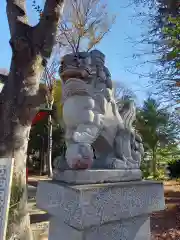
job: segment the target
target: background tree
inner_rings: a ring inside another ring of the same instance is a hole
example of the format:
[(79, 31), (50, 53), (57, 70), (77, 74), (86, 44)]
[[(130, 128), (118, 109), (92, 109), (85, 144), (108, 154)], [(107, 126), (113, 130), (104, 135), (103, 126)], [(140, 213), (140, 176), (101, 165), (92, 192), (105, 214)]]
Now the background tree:
[(62, 124), (62, 82), (60, 80), (56, 80), (56, 82), (54, 88), (53, 95), (54, 99), (54, 103), (56, 116), (53, 116), (53, 118), (58, 124)]
[(42, 175), (47, 173), (47, 158), (46, 158), (48, 146), (48, 116), (47, 114), (44, 118), (36, 122), (31, 128), (28, 145), (27, 155), (27, 164), (29, 172), (33, 171), (34, 173), (38, 171), (38, 174)]
[[(49, 152), (48, 143), (48, 115), (47, 115), (42, 119), (41, 119), (34, 124), (31, 129), (29, 138), (28, 149), (28, 161), (29, 171), (42, 175), (47, 173), (48, 157), (48, 150)], [(64, 146), (64, 131), (60, 124), (56, 124), (58, 123), (52, 118), (52, 139), (53, 143), (52, 148), (52, 162), (55, 157), (62, 155), (62, 154)]]
[(157, 149), (157, 156), (159, 164), (162, 163), (167, 163), (173, 161), (178, 161), (176, 160), (180, 159), (180, 150), (178, 146), (178, 143), (174, 142), (176, 143), (169, 144), (164, 147), (161, 147)]
[[(140, 9), (139, 13), (136, 17), (140, 20), (142, 24), (146, 24), (148, 27), (148, 31), (143, 34), (139, 42), (136, 42), (136, 46), (141, 49), (143, 49), (143, 51), (133, 55), (134, 57), (139, 59), (141, 56), (144, 64), (152, 64), (153, 68), (151, 68), (150, 72), (145, 74), (150, 78), (150, 84), (155, 84), (156, 90), (154, 91), (160, 95), (162, 100), (168, 101), (169, 104), (176, 104), (179, 100), (179, 84), (180, 80), (179, 75), (180, 55), (180, 44), (179, 40), (180, 30), (180, 20), (179, 16), (180, 12), (180, 7), (179, 0), (149, 0), (147, 1), (143, 0), (133, 1), (137, 7), (137, 12)], [(144, 78), (144, 74), (141, 73), (139, 74)], [(143, 7), (146, 10), (142, 11)]]
[(141, 107), (137, 113), (136, 129), (142, 136), (146, 151), (150, 151), (150, 156), (152, 152), (152, 168), (153, 176), (156, 177), (157, 169), (157, 151), (159, 147), (163, 147), (175, 143), (176, 137), (177, 137), (177, 133), (178, 125), (173, 121), (170, 113), (165, 109), (161, 108), (160, 104), (155, 100), (151, 98), (148, 98), (144, 103), (142, 109)]
[(14, 157), (15, 161), (11, 199), (11, 204), (14, 208), (10, 207), (10, 215), (8, 227), (8, 239), (32, 239), (32, 233), (30, 227), (29, 215), (27, 211), (26, 173), (26, 154), (29, 134), (32, 120), (34, 117), (41, 102), (44, 102), (44, 99), (47, 93), (45, 89), (39, 90), (39, 81), (45, 65), (45, 59), (49, 58), (51, 53), (54, 42), (54, 36), (56, 36), (56, 32), (60, 17), (63, 5), (63, 0), (46, 0), (44, 6), (43, 15), (38, 24), (35, 27), (29, 26), (26, 11), (26, 0), (7, 0), (7, 14), (11, 36), (10, 43), (12, 50), (12, 56), (11, 65), (8, 78), (0, 94), (0, 157)]
[[(29, 149), (31, 149), (30, 153), (36, 149), (37, 146), (40, 153), (41, 152), (42, 152), (41, 157), (41, 172), (46, 173), (50, 176), (52, 175), (52, 167), (53, 137), (53, 133), (54, 133), (53, 129), (54, 129), (56, 125), (61, 126), (62, 126), (62, 104), (61, 100), (62, 90), (62, 85), (61, 81), (54, 78), (52, 81), (48, 75), (48, 83), (44, 82), (45, 80), (43, 78), (43, 83), (40, 84), (40, 88), (43, 87), (47, 86), (49, 92), (48, 96), (51, 96), (50, 101), (51, 102), (45, 102), (41, 105), (40, 110), (36, 117), (33, 121), (33, 127), (32, 127), (30, 136), (31, 136), (29, 143)], [(38, 142), (39, 142), (45, 146), (46, 150), (40, 151), (41, 148), (39, 146)], [(36, 147), (31, 146), (33, 142), (36, 146)], [(32, 140), (34, 137), (36, 139)], [(45, 145), (46, 141), (48, 143)], [(37, 116), (40, 115), (39, 117)]]
[(135, 101), (136, 97), (136, 96), (134, 92), (123, 83), (119, 81), (114, 81), (113, 83), (113, 87), (114, 97), (117, 102), (120, 101), (124, 100), (128, 98), (129, 99), (134, 99)]
[(110, 17), (110, 15), (107, 11), (107, 4), (102, 4), (100, 0), (80, 0), (76, 1), (70, 0), (66, 3), (63, 19), (59, 25), (59, 30), (57, 39), (58, 44), (61, 46), (62, 44), (67, 46), (75, 53), (79, 51), (88, 51), (98, 44), (109, 31), (114, 21), (115, 17)]
[[(62, 21), (59, 23), (57, 35), (56, 40), (56, 45), (55, 49), (56, 53), (56, 56), (58, 56), (57, 51), (60, 50), (61, 54), (63, 53), (72, 52), (76, 53), (79, 51), (88, 51), (98, 44), (103, 38), (110, 30), (115, 20), (115, 15), (111, 16), (107, 9), (107, 4), (102, 3), (100, 0), (78, 0), (76, 1), (72, 0), (68, 0), (65, 4), (64, 9), (64, 13), (62, 17)], [(38, 13), (41, 17), (43, 14), (40, 4), (39, 6), (36, 1), (33, 1), (33, 7)]]
[[(51, 65), (45, 67), (43, 75), (41, 81), (45, 83), (45, 85), (47, 88), (48, 92), (47, 96), (47, 100), (46, 107), (48, 111), (52, 112), (53, 108), (53, 106), (56, 107), (56, 105), (54, 105), (54, 91), (56, 87), (56, 81), (55, 74), (56, 74), (58, 69), (58, 65), (56, 61), (52, 61)], [(47, 158), (48, 162), (47, 161), (48, 169), (48, 176), (51, 177), (52, 177), (52, 127), (53, 129), (52, 122), (52, 114), (49, 114), (48, 117), (48, 154)], [(61, 95), (59, 96), (59, 100), (60, 102)], [(62, 85), (58, 85), (59, 87)]]

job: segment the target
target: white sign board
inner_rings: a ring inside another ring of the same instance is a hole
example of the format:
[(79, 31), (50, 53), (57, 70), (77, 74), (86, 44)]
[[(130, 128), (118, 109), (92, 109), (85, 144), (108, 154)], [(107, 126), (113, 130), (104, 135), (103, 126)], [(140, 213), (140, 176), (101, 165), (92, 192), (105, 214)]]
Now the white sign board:
[(4, 84), (3, 85), (0, 81), (0, 93), (2, 91)]
[(5, 240), (6, 238), (6, 233), (8, 217), (10, 200), (11, 188), (12, 179), (13, 169), (14, 159), (10, 158), (0, 158), (0, 240)]

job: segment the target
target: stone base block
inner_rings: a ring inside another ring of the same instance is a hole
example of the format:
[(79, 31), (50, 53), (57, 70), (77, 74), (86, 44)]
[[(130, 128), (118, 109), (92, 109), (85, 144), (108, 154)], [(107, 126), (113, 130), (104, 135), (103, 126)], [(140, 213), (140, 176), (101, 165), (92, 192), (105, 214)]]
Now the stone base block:
[(115, 221), (151, 213), (154, 211), (158, 211), (164, 209), (164, 197), (163, 184), (155, 181), (142, 181), (124, 182), (114, 183), (92, 184), (76, 185), (64, 184), (57, 181), (40, 181), (38, 185), (36, 198), (37, 202), (37, 207), (48, 212), (49, 214), (64, 220), (64, 222), (71, 226), (81, 229), (95, 225), (104, 224), (110, 221)]
[(149, 217), (147, 216), (137, 216), (139, 217), (130, 218), (125, 220), (112, 222), (107, 224), (95, 226), (82, 230), (74, 229), (76, 228), (71, 227), (64, 223), (60, 219), (56, 218), (52, 218), (50, 221), (49, 234), (49, 240), (105, 240), (150, 240), (150, 224)]
[(116, 182), (141, 180), (142, 176), (141, 170), (137, 169), (128, 169), (122, 170), (124, 169), (118, 169), (108, 170), (102, 169), (104, 170), (67, 170), (62, 172), (57, 170), (54, 171), (53, 175), (53, 179), (56, 180), (68, 183), (79, 184), (85, 184), (102, 183), (109, 182), (107, 183)]

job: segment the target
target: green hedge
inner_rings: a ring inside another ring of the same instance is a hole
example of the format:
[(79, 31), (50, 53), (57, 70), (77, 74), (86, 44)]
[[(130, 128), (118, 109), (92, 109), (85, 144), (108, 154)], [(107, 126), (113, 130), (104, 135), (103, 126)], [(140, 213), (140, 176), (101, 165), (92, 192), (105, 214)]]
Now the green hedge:
[(168, 164), (167, 170), (168, 169), (169, 171), (169, 176), (172, 178), (179, 178), (180, 176), (180, 159), (175, 161), (170, 161)]

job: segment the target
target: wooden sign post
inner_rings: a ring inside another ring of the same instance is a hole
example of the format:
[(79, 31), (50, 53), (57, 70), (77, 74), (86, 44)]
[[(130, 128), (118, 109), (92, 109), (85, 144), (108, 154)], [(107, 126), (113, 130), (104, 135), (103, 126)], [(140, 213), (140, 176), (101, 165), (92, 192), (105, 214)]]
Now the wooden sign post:
[(6, 232), (8, 219), (9, 207), (10, 202), (11, 188), (13, 171), (14, 159), (12, 158), (0, 158), (0, 240), (5, 240), (6, 238)]

